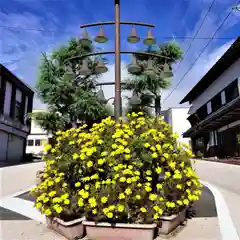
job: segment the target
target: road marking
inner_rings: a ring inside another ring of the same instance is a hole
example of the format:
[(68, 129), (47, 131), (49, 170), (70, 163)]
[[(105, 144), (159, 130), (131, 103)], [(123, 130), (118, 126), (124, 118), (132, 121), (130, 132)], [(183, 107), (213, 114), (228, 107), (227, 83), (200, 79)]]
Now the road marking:
[(213, 194), (215, 199), (215, 201), (220, 229), (222, 237), (222, 240), (240, 240), (240, 239), (236, 230), (234, 226), (234, 224), (231, 217), (230, 212), (222, 194), (221, 193), (215, 186), (207, 182), (199, 180), (203, 183), (201, 184), (205, 185)]

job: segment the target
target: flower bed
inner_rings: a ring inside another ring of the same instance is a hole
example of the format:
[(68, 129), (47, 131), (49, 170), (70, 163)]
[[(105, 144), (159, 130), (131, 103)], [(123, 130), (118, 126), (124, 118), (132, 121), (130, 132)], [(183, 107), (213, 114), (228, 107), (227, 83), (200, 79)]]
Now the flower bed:
[(199, 199), (201, 185), (197, 176), (191, 166), (190, 158), (192, 154), (188, 148), (178, 142), (178, 137), (172, 133), (171, 129), (162, 119), (150, 118), (144, 118), (141, 113), (133, 113), (128, 120), (116, 122), (110, 118), (106, 118), (100, 124), (94, 124), (90, 131), (86, 131), (86, 126), (64, 132), (58, 132), (57, 142), (54, 148), (46, 147), (48, 154), (44, 157), (47, 163), (39, 185), (32, 191), (36, 197), (35, 205), (44, 214), (51, 218), (57, 217), (65, 221), (73, 220), (85, 216), (87, 220), (97, 223), (107, 223), (114, 224), (118, 223), (137, 224), (160, 224), (162, 216), (170, 216), (179, 213), (194, 201)]

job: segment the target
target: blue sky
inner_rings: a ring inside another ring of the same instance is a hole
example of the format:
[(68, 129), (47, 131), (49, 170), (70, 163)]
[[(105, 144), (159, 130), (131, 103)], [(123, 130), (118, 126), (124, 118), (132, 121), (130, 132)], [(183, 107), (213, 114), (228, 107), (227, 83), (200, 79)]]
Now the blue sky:
[[(50, 53), (52, 49), (64, 43), (71, 37), (77, 37), (81, 36), (81, 31), (79, 27), (82, 24), (98, 21), (110, 21), (114, 19), (113, 0), (19, 0), (0, 0), (0, 62), (11, 70), (25, 82), (32, 87), (34, 87), (37, 79), (37, 70), (41, 52), (45, 52)], [(138, 21), (156, 24), (156, 27), (153, 31), (159, 43), (167, 41), (167, 38), (173, 39), (176, 37), (189, 37), (193, 36), (212, 2), (212, 0), (170, 0), (166, 1), (160, 0), (121, 0), (121, 21)], [(233, 12), (225, 24), (216, 35), (217, 39), (212, 42), (184, 80), (164, 103), (165, 108), (177, 106), (179, 102), (185, 95), (226, 50), (240, 33), (240, 12)], [(236, 0), (216, 0), (197, 37), (211, 37), (236, 2)], [(185, 73), (209, 40), (205, 39), (196, 39), (192, 44), (190, 51), (176, 69), (172, 84), (173, 88)], [(122, 50), (135, 50), (143, 48), (143, 44), (131, 45), (126, 42), (126, 38), (130, 31), (130, 26), (121, 26), (121, 44)], [(105, 31), (110, 40), (107, 45), (101, 45), (102, 49), (109, 50), (113, 49), (113, 26), (106, 26)], [(100, 81), (112, 81), (114, 78), (114, 64), (110, 57), (109, 68), (109, 72), (104, 75)], [(122, 78), (124, 79), (127, 75), (125, 67), (129, 60), (127, 56), (122, 56), (123, 69)], [(184, 51), (188, 48), (191, 40), (187, 39), (178, 40)], [(113, 96), (114, 92), (113, 87), (107, 87), (103, 88), (107, 97)], [(137, 27), (137, 33), (144, 39), (147, 29), (143, 27)], [(92, 37), (98, 32), (98, 28), (90, 28), (89, 32)], [(163, 93), (163, 100), (171, 92), (171, 88)], [(38, 100), (34, 102), (36, 108), (43, 107)]]

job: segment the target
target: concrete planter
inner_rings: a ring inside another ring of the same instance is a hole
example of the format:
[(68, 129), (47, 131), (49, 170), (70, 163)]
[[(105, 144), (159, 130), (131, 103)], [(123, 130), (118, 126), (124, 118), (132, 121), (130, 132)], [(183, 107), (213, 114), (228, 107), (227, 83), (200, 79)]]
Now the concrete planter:
[(186, 218), (186, 214), (187, 208), (186, 208), (179, 213), (179, 214), (168, 216), (163, 216), (160, 218), (161, 222), (161, 227), (158, 228), (158, 230), (159, 234), (163, 234), (165, 235), (170, 233), (171, 232), (182, 223), (184, 222)]
[(88, 221), (84, 221), (83, 224), (85, 226), (88, 239), (101, 240), (153, 240), (154, 236), (154, 231), (156, 228), (156, 224), (124, 224), (120, 223), (112, 225), (113, 224), (105, 223), (97, 223)]
[(48, 227), (60, 234), (69, 240), (76, 240), (80, 239), (84, 237), (84, 227), (82, 223), (85, 219), (86, 218), (80, 218), (72, 221), (66, 222), (58, 218), (51, 219), (47, 217), (46, 218)]

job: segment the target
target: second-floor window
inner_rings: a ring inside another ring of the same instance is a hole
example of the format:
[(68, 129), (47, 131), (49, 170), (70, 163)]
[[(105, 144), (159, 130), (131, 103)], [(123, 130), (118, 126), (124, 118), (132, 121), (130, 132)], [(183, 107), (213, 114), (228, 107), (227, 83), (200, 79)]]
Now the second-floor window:
[(210, 114), (212, 113), (212, 104), (210, 100), (207, 104), (207, 113)]
[(218, 110), (220, 107), (221, 109), (222, 103), (221, 98), (221, 94), (219, 93), (214, 97), (213, 97), (211, 101), (212, 103), (212, 111), (214, 112)]
[(226, 96), (225, 91), (224, 89), (221, 93), (221, 102), (223, 106), (226, 102)]
[(21, 119), (21, 102), (17, 101), (16, 100), (15, 109), (15, 118), (19, 120)]
[(231, 83), (226, 89), (225, 91), (226, 93), (226, 102), (228, 103), (232, 101), (234, 99), (239, 96), (238, 83), (238, 79), (237, 79)]

